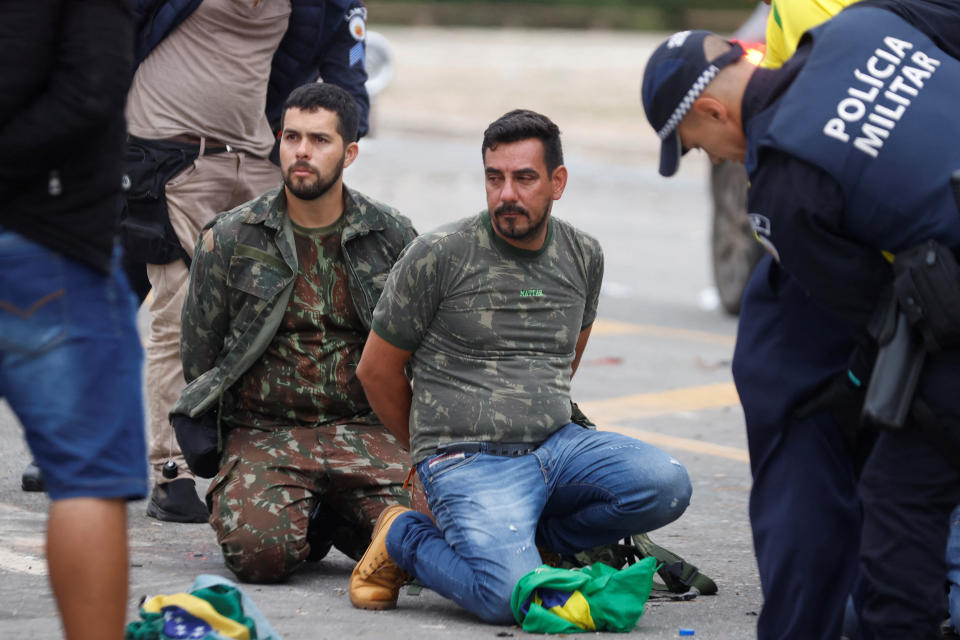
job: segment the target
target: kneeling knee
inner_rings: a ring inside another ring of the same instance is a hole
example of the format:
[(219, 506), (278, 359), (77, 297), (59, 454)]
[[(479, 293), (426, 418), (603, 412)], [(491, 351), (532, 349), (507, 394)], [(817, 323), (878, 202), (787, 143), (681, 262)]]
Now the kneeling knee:
[(672, 521), (680, 517), (689, 505), (692, 494), (692, 485), (687, 470), (681, 465), (677, 465), (677, 471), (675, 479), (670, 483), (664, 486), (662, 496), (663, 505), (669, 519), (668, 521)]
[(689, 504), (692, 494), (692, 484), (687, 471), (684, 467), (680, 466), (678, 470), (678, 477), (671, 486), (668, 493), (672, 493), (671, 506), (679, 507), (681, 514)]
[(491, 596), (482, 600), (474, 611), (475, 614), (485, 622), (489, 624), (504, 625), (509, 625), (517, 623), (512, 611), (509, 594), (506, 598), (495, 596)]
[(634, 514), (641, 519), (639, 530), (649, 531), (663, 526), (679, 518), (685, 511), (689, 504), (692, 494), (692, 485), (686, 469), (677, 462), (670, 466), (669, 471), (660, 475), (657, 479), (631, 497), (627, 497), (622, 505), (625, 512)]
[(220, 543), (226, 566), (235, 574), (240, 581), (252, 583), (269, 583), (282, 581), (304, 562), (308, 554), (308, 548), (305, 540), (278, 541), (271, 543), (267, 542), (255, 532), (241, 528), (231, 534)]

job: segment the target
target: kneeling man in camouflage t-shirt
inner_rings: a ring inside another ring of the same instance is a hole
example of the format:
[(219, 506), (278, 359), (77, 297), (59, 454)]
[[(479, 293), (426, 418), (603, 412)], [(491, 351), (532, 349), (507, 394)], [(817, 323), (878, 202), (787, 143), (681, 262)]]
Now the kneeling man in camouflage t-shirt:
[(685, 467), (665, 453), (636, 439), (571, 424), (570, 384), (595, 318), (603, 271), (603, 253), (596, 240), (551, 215), (552, 202), (561, 198), (567, 179), (557, 125), (541, 114), (522, 110), (507, 113), (488, 127), (482, 145), (488, 210), (420, 237), (409, 245), (389, 275), (357, 372), (374, 412), (410, 451), (436, 522), (426, 515), (399, 507), (385, 509), (374, 528), (373, 542), (351, 576), (350, 595), (355, 607), (377, 609), (395, 607), (400, 586), (409, 575), (491, 623), (513, 623), (509, 597), (517, 580), (542, 564), (538, 548), (566, 555), (664, 526), (683, 514), (692, 489)]

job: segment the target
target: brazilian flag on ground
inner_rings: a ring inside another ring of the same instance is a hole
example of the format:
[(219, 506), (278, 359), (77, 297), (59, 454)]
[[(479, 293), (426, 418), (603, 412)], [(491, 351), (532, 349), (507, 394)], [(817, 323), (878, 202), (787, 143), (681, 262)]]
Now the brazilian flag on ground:
[(195, 579), (190, 593), (183, 592), (155, 596), (145, 601), (140, 608), (141, 619), (129, 623), (125, 630), (125, 640), (282, 640), (250, 598), (228, 579), (212, 575), (200, 575)]
[(561, 569), (543, 565), (522, 577), (514, 587), (511, 602), (514, 617), (527, 633), (571, 633), (589, 631), (605, 631), (626, 632), (631, 630), (642, 615), (645, 604), (650, 594), (657, 565), (656, 558), (647, 557), (618, 571), (600, 562), (578, 569)]

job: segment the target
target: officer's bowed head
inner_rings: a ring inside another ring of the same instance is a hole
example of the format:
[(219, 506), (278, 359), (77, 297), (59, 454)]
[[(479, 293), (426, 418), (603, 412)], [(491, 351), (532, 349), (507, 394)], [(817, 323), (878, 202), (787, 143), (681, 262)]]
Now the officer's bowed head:
[(661, 141), (659, 173), (664, 176), (672, 176), (678, 169), (681, 156), (689, 150), (682, 147), (677, 128), (696, 100), (722, 68), (740, 59), (744, 53), (739, 44), (731, 43), (732, 48), (710, 62), (705, 55), (704, 40), (713, 33), (705, 30), (690, 30), (675, 33), (657, 48), (646, 65), (641, 90), (641, 98), (648, 120)]

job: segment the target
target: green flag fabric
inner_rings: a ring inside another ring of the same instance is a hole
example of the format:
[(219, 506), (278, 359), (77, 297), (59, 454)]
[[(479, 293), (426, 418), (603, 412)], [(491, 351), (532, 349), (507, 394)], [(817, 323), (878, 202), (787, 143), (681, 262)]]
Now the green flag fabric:
[(561, 569), (543, 565), (522, 577), (515, 586), (511, 598), (511, 606), (516, 620), (527, 633), (572, 633), (588, 631), (604, 631), (627, 632), (633, 628), (643, 613), (645, 604), (650, 594), (657, 565), (656, 558), (648, 557), (620, 570), (614, 569), (600, 562), (578, 569)]

